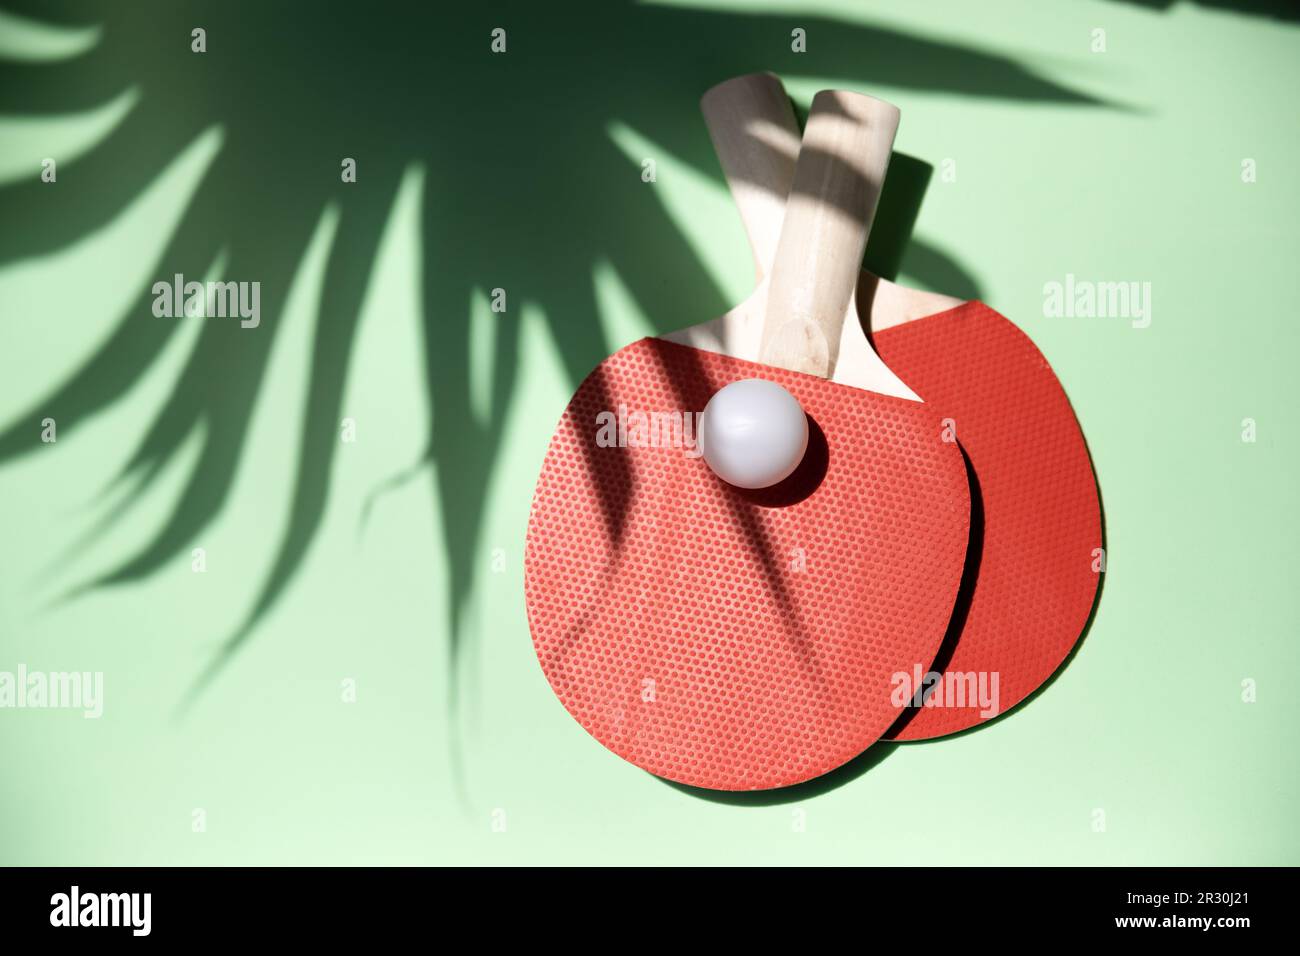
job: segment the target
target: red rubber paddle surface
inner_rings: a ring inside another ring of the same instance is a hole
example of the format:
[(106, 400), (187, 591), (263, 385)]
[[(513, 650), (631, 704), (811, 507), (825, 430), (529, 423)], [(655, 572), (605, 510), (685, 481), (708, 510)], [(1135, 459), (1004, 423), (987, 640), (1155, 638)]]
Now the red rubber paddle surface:
[[(940, 654), (948, 685), (957, 686), (953, 675), (970, 674), (998, 675), (999, 713), (1009, 710), (1045, 682), (1067, 657), (1083, 631), (1096, 598), (1100, 575), (1093, 568), (1102, 544), (1101, 510), (1096, 482), (1082, 432), (1063, 389), (1039, 349), (1014, 324), (981, 302), (970, 302), (948, 311), (885, 330), (872, 337), (880, 357), (939, 415), (955, 422), (956, 436), (971, 462), (973, 522), (971, 561), (976, 571), (972, 589), (966, 581), (953, 626), (961, 629)], [(962, 700), (955, 692), (942, 705), (918, 708), (893, 739), (922, 740), (958, 732), (986, 721), (979, 703), (947, 707)]]
[[(647, 338), (608, 358), (583, 382), (564, 413), (546, 455), (533, 502), (525, 555), (525, 593), (535, 649), (545, 675), (564, 706), (604, 747), (651, 773), (692, 786), (729, 790), (773, 788), (802, 782), (840, 766), (873, 744), (899, 716), (890, 694), (893, 675), (934, 659), (947, 628), (963, 570), (969, 531), (969, 485), (959, 447), (943, 441), (940, 417), (928, 406)], [(635, 412), (700, 412), (718, 387), (744, 378), (766, 378), (785, 386), (813, 420), (810, 450), (798, 472), (776, 489), (746, 493), (721, 482), (703, 460), (675, 447), (598, 447), (598, 414), (624, 407), (629, 424)]]

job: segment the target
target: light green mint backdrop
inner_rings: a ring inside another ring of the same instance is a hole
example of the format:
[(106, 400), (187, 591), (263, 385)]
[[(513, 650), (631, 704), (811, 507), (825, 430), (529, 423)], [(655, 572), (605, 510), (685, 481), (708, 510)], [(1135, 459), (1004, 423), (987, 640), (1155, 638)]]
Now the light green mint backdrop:
[[(0, 709), (0, 863), (484, 863), (1299, 864), (1297, 747), (1300, 742), (1296, 410), (1300, 26), (1288, 5), (1105, 1), (624, 5), (571, 16), (550, 3), (418, 19), (401, 5), (358, 4), (319, 14), (285, 5), (57, 4), (0, 20), (0, 668), (104, 672), (104, 713)], [(780, 72), (801, 109), (825, 85), (866, 90), (902, 107), (897, 151), (935, 167), (901, 266), (902, 281), (983, 298), (1031, 334), (1064, 383), (1088, 437), (1104, 499), (1109, 564), (1101, 603), (1082, 649), (1048, 691), (1002, 721), (960, 738), (894, 748), (833, 786), (739, 806), (675, 789), (605, 752), (558, 705), (533, 657), (522, 597), (522, 549), (532, 487), (552, 428), (582, 370), (632, 339), (705, 319), (750, 291), (750, 256), (696, 109), (699, 93), (730, 74), (765, 68)], [(226, 318), (154, 318), (148, 287), (175, 272), (263, 283), (261, 326), (242, 331)], [(1045, 317), (1043, 286), (1066, 278), (1151, 283), (1151, 319)], [(339, 182), (342, 158), (357, 159), (357, 183)], [(490, 52), (492, 28), (507, 28), (507, 52)], [(57, 182), (40, 183), (42, 159), (57, 159)], [(191, 51), (191, 28), (205, 27), (207, 53)], [(491, 289), (506, 289), (507, 312), (490, 311)], [(807, 30), (807, 53), (790, 51), (793, 29)], [(40, 441), (44, 417), (55, 418), (57, 442)], [(221, 652), (253, 617), (235, 654)]]

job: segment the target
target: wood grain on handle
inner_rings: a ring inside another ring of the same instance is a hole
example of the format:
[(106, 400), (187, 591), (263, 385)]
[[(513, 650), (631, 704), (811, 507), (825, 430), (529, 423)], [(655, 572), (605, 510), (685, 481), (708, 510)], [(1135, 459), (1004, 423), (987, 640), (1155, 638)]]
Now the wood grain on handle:
[(807, 122), (773, 264), (759, 356), (764, 363), (829, 378), (834, 371), (844, 320), (858, 279), (869, 228), (879, 198), (899, 120), (899, 110), (891, 104), (862, 94), (825, 90), (815, 96)]
[(800, 145), (800, 131), (793, 107), (781, 81), (773, 73), (754, 73), (727, 80), (708, 90), (701, 99), (701, 109), (730, 191), (739, 211), (754, 257), (757, 278), (761, 280), (774, 260)]

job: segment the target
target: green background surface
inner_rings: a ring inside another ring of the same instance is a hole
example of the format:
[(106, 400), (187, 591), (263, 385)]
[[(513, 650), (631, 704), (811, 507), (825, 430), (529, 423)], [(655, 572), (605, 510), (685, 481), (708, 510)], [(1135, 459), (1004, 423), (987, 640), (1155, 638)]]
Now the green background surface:
[[(1298, 668), (1295, 252), (1300, 191), (1300, 29), (1288, 5), (1112, 2), (608, 4), (570, 15), (550, 4), (418, 16), (399, 5), (22, 4), (0, 27), (0, 669), (104, 671), (105, 714), (0, 709), (0, 863), (485, 863), (1296, 864), (1300, 703), (1286, 685)], [(901, 264), (902, 281), (989, 301), (1030, 333), (1065, 384), (1088, 438), (1104, 498), (1109, 566), (1097, 615), (1079, 654), (1045, 693), (994, 725), (955, 739), (881, 749), (830, 783), (756, 802), (720, 803), (669, 786), (604, 751), (573, 722), (549, 690), (532, 653), (522, 596), (522, 549), (530, 496), (544, 448), (577, 377), (621, 344), (712, 316), (750, 291), (751, 259), (696, 106), (709, 84), (755, 68), (778, 71), (801, 108), (826, 85), (870, 91), (902, 107), (897, 150), (935, 168)], [(227, 319), (154, 319), (147, 288), (174, 271), (263, 282), (262, 326), (242, 331)], [(1078, 278), (1152, 283), (1152, 321), (1044, 317), (1043, 285)], [(343, 156), (358, 159), (358, 183), (339, 183)], [(208, 53), (190, 52), (191, 27), (208, 29)], [(38, 182), (42, 158), (58, 159), (57, 183)], [(505, 288), (509, 311), (493, 315), (486, 295)], [(505, 55), (488, 51), (495, 26), (508, 29)], [(57, 419), (57, 443), (39, 442), (43, 417)], [(808, 30), (808, 53), (790, 52), (793, 28)], [(640, 181), (644, 158), (656, 159), (657, 182)], [(355, 420), (356, 442), (340, 441), (341, 419)]]

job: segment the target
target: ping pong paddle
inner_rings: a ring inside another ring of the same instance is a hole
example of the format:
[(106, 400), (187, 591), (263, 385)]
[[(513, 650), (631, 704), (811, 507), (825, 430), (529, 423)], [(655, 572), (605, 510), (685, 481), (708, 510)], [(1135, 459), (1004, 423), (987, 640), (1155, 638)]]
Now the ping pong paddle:
[[(944, 648), (931, 666), (916, 665), (926, 705), (911, 708), (891, 734), (895, 740), (919, 740), (948, 735), (978, 725), (1015, 706), (1051, 677), (1073, 649), (1090, 615), (1097, 594), (1102, 533), (1099, 494), (1084, 438), (1066, 395), (1044, 357), (1025, 334), (989, 306), (903, 287), (863, 271), (854, 298), (859, 321), (845, 323), (862, 340), (865, 326), (882, 360), (950, 424), (950, 432), (964, 448), (972, 470), (972, 533), (970, 567)], [(781, 197), (789, 192), (799, 140), (798, 124), (780, 81), (769, 73), (728, 80), (703, 96), (703, 112), (761, 273), (770, 260), (781, 228)]]
[[(865, 361), (842, 329), (897, 124), (897, 109), (866, 96), (825, 91), (814, 99), (770, 273), (748, 299), (710, 327), (755, 330), (744, 341), (700, 332), (709, 349), (664, 339), (643, 339), (603, 361), (581, 384), (562, 415), (545, 457), (533, 500), (525, 551), (525, 596), (534, 645), (544, 675), (569, 713), (607, 749), (649, 772), (687, 785), (728, 790), (764, 789), (798, 783), (834, 769), (872, 745), (898, 717), (889, 700), (890, 680), (916, 660), (932, 660), (942, 642), (961, 578), (969, 532), (969, 491), (964, 461), (929, 405), (867, 390), (841, 380), (844, 364)], [(777, 383), (795, 397), (809, 420), (809, 450), (793, 475), (773, 488), (749, 492), (726, 484), (686, 446), (690, 422), (720, 388), (748, 378)]]

